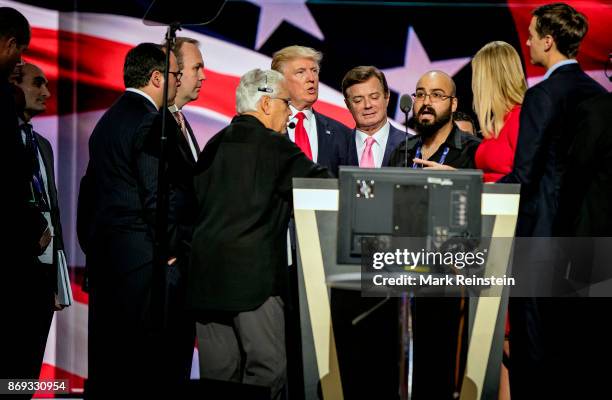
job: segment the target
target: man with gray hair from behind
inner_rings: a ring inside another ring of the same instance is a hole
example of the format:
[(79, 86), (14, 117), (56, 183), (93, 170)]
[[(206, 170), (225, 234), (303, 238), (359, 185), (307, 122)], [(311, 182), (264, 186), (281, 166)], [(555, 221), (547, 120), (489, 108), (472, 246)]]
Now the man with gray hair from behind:
[(291, 209), (292, 179), (296, 177), (328, 177), (326, 170), (313, 162), (284, 134), (290, 111), (289, 95), (283, 75), (276, 71), (255, 69), (242, 76), (236, 92), (237, 115), (228, 126), (211, 138), (203, 150), (196, 166), (194, 182), (199, 210), (193, 236), (188, 287), (188, 305), (196, 314), (201, 377), (268, 387), (272, 399), (280, 398), (286, 379), (286, 364), (284, 308), (285, 289), (288, 285), (286, 262), (286, 235)]

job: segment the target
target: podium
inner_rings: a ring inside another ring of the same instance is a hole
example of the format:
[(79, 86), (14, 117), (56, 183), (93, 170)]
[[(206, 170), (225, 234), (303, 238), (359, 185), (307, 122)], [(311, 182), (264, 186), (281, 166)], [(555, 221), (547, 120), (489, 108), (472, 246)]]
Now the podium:
[[(304, 392), (306, 399), (343, 399), (342, 372), (339, 365), (330, 304), (330, 285), (353, 280), (358, 283), (361, 270), (361, 265), (338, 264), (336, 255), (337, 229), (337, 218), (339, 203), (338, 181), (334, 179), (306, 179), (296, 178), (293, 182), (293, 194), (297, 247), (298, 288)], [(492, 287), (483, 291), (479, 297), (470, 298), (468, 322), (468, 353), (460, 400), (497, 399), (504, 333), (505, 320), (508, 298), (508, 288)], [(482, 201), (482, 235), (494, 238), (512, 238), (515, 230), (519, 203), (519, 185), (506, 185), (488, 184), (483, 186)], [(488, 274), (501, 276), (509, 269), (512, 252), (512, 240), (492, 240), (485, 268)]]

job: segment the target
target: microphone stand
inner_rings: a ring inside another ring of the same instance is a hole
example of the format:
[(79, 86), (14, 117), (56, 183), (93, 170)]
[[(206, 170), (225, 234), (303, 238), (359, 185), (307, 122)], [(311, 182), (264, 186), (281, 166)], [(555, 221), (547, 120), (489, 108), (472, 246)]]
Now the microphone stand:
[(170, 55), (176, 39), (176, 32), (181, 29), (181, 24), (173, 21), (167, 28), (165, 50), (166, 55), (164, 76), (163, 101), (161, 112), (162, 124), (160, 138), (160, 147), (158, 169), (158, 179), (153, 257), (153, 264), (151, 306), (152, 329), (157, 332), (162, 331), (167, 325), (167, 314), (168, 308), (166, 296), (166, 279), (168, 255), (168, 234), (167, 230), (168, 222), (169, 203), (167, 166), (168, 150), (167, 143), (168, 139), (166, 121), (168, 111), (168, 93), (170, 61)]
[(408, 159), (408, 125), (407, 127), (408, 121), (408, 115), (410, 111), (408, 107), (407, 111), (404, 111), (405, 117), (405, 140), (404, 159), (404, 164), (407, 169), (408, 167), (407, 161)]

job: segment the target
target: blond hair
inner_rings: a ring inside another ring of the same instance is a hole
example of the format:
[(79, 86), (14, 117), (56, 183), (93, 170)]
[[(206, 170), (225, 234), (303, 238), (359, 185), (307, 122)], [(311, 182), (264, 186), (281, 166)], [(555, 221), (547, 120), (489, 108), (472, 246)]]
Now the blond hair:
[(285, 63), (292, 60), (304, 58), (314, 60), (319, 67), (323, 56), (321, 52), (309, 47), (295, 45), (289, 46), (275, 52), (272, 59), (271, 68), (273, 70), (283, 73), (283, 68)]
[(478, 51), (472, 61), (472, 79), (473, 105), (484, 137), (488, 138), (493, 137), (497, 138), (504, 124), (504, 119), (506, 115), (515, 105), (522, 104), (527, 85), (519, 56), (516, 50), (506, 42), (500, 41), (494, 41), (487, 44)]

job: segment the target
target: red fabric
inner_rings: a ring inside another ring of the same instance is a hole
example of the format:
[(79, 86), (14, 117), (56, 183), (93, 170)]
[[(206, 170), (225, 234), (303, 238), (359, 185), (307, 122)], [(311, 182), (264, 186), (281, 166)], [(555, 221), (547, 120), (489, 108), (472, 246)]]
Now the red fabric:
[(301, 149), (308, 158), (312, 160), (312, 154), (309, 139), (303, 122), (305, 117), (304, 113), (299, 112), (295, 115), (298, 120), (295, 129), (295, 142), (297, 146)]
[(511, 172), (513, 165), (519, 128), (519, 118), (521, 107), (520, 105), (515, 105), (506, 116), (504, 125), (497, 138), (484, 139), (477, 149), (475, 156), (476, 168), (483, 170), (484, 175), (483, 178), (484, 182), (495, 182), (507, 174)]

